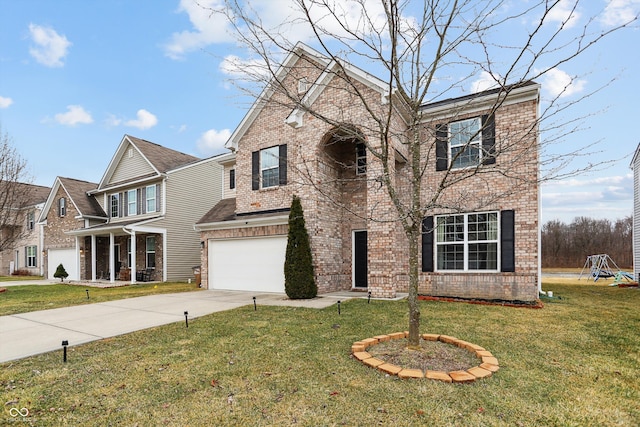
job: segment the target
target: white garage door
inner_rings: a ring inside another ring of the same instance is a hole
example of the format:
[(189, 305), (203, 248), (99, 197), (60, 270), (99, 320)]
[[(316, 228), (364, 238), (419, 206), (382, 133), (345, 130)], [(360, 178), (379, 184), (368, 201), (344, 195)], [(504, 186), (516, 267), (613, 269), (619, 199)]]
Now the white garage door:
[(54, 279), (54, 274), (59, 264), (63, 264), (66, 271), (69, 275), (66, 280), (79, 280), (77, 273), (77, 261), (75, 249), (48, 249), (48, 264), (47, 279)]
[(287, 241), (287, 236), (268, 237), (244, 239), (210, 240), (208, 257), (209, 261), (209, 289), (222, 289), (284, 293), (284, 265)]

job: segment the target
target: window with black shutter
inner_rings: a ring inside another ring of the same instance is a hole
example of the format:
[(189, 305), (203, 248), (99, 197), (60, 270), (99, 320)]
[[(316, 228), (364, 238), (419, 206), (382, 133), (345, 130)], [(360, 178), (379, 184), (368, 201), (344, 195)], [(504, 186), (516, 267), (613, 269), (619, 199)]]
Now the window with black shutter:
[(460, 169), (478, 166), (480, 164), (488, 165), (496, 163), (495, 135), (495, 120), (493, 115), (483, 115), (483, 116), (454, 121), (449, 123), (436, 125), (436, 171), (443, 171), (449, 169)]
[(287, 144), (266, 148), (259, 151), (252, 152), (252, 190), (256, 190), (263, 188), (286, 185), (287, 183)]

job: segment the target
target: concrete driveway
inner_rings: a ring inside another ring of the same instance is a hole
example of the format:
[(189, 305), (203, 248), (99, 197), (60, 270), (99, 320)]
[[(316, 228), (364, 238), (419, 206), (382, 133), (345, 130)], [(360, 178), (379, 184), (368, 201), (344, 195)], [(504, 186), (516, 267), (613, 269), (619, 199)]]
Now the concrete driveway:
[(288, 300), (285, 294), (211, 290), (146, 296), (85, 305), (61, 308), (4, 316), (0, 316), (0, 363), (61, 349), (62, 340), (68, 340), (70, 347), (139, 330), (185, 320), (184, 312), (188, 311), (188, 318), (192, 319), (212, 313), (231, 309), (246, 305), (253, 305), (254, 295), (258, 305), (274, 305), (322, 308), (356, 297), (367, 297), (362, 293), (341, 292), (323, 295), (312, 300)]

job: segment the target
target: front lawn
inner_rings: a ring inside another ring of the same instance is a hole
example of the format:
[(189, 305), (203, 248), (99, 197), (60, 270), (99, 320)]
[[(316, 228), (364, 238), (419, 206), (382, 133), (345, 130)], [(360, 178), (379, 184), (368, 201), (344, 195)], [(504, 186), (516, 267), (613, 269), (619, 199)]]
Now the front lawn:
[(44, 278), (41, 276), (21, 276), (15, 275), (17, 276), (11, 275), (13, 276), (0, 276), (0, 282), (26, 281), (25, 282), (37, 280), (41, 280)]
[[(6, 291), (0, 293), (0, 315), (8, 315), (69, 306), (87, 304), (148, 295), (192, 291), (200, 290), (196, 284), (183, 283), (146, 283), (110, 288), (97, 288), (67, 284), (8, 286)], [(87, 299), (87, 289), (90, 293)]]
[[(214, 314), (185, 323), (178, 323), (70, 348), (68, 363), (62, 364), (62, 350), (0, 365), (0, 397), (4, 405), (3, 422), (28, 421), (36, 425), (162, 425), (177, 426), (298, 425), (309, 426), (332, 425), (365, 426), (382, 425), (597, 426), (640, 424), (640, 291), (584, 282), (545, 283), (544, 289), (555, 292), (543, 309), (514, 308), (439, 302), (421, 302), (423, 332), (447, 334), (483, 346), (497, 356), (502, 368), (491, 377), (471, 384), (448, 384), (426, 380), (403, 380), (383, 374), (354, 360), (349, 353), (354, 340), (407, 329), (407, 302), (353, 300), (342, 303), (340, 316), (335, 305), (322, 310), (281, 307), (249, 306)], [(16, 411), (24, 407), (30, 412), (24, 420)]]

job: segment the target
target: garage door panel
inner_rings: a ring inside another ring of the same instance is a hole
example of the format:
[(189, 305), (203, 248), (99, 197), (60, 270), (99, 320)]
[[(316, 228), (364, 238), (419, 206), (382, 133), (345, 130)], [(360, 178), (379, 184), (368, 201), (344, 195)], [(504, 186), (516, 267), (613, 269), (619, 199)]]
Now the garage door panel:
[(209, 287), (213, 289), (226, 289), (269, 292), (284, 292), (284, 264), (287, 241), (286, 235), (270, 237), (246, 239), (210, 240), (209, 245)]
[(77, 261), (75, 249), (48, 249), (48, 260), (47, 277), (50, 279), (54, 279), (55, 272), (59, 264), (62, 264), (69, 275), (67, 280), (80, 280), (77, 276)]

